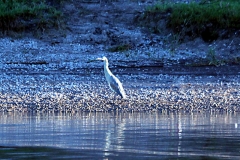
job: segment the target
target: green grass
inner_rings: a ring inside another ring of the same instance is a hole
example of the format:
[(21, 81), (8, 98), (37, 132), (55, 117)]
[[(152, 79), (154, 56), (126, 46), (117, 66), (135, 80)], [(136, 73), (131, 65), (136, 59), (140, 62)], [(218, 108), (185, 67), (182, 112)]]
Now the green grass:
[(129, 44), (122, 44), (124, 45), (120, 45), (112, 47), (107, 50), (110, 52), (123, 52), (128, 50), (131, 49), (131, 45)]
[(57, 26), (58, 28), (59, 22), (59, 20), (61, 16), (61, 12), (55, 9), (54, 7), (47, 5), (46, 1), (38, 0), (30, 0), (32, 1), (24, 0), (0, 0), (0, 28), (2, 32), (15, 31), (22, 31), (30, 27), (33, 28), (37, 29), (42, 28), (40, 29)]
[(233, 30), (240, 29), (240, 5), (239, 0), (216, 0), (206, 1), (206, 0), (201, 3), (195, 3), (195, 2), (187, 4), (183, 3), (174, 4), (172, 3), (160, 3), (153, 6), (147, 8), (144, 14), (141, 18), (142, 21), (147, 21), (147, 24), (151, 23), (155, 23), (155, 26), (149, 26), (156, 32), (160, 26), (158, 26), (158, 21), (165, 19), (167, 23), (166, 26), (171, 29), (175, 32), (180, 33), (185, 36), (196, 37), (200, 35), (207, 40), (212, 40), (218, 38), (220, 30)]

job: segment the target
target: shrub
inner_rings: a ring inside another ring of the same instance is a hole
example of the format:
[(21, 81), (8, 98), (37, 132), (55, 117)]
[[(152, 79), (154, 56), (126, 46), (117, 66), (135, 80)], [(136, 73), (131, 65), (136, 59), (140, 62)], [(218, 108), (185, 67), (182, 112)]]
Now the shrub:
[[(150, 21), (155, 21), (154, 24), (158, 25), (157, 21), (161, 21), (164, 17), (167, 22), (166, 26), (170, 28), (175, 32), (180, 33), (185, 36), (195, 37), (201, 35), (205, 41), (209, 41), (213, 40), (219, 37), (219, 32), (222, 30), (233, 30), (240, 29), (240, 22), (239, 24), (240, 16), (240, 4), (238, 0), (224, 0), (226, 1), (218, 0), (212, 0), (208, 1), (203, 1), (200, 3), (193, 2), (191, 3), (180, 3), (176, 4), (172, 3), (167, 3), (157, 4), (151, 7), (147, 8), (144, 14), (141, 18), (141, 20), (146, 20), (150, 23)], [(152, 26), (156, 28), (161, 26)]]
[(61, 12), (56, 10), (54, 7), (50, 6), (47, 5), (45, 1), (39, 0), (34, 0), (30, 1), (26, 0), (0, 0), (0, 29), (4, 32), (11, 31), (9, 30), (19, 31), (23, 30), (29, 27), (35, 27), (36, 29), (39, 28), (52, 26), (57, 24), (57, 21), (61, 15)]

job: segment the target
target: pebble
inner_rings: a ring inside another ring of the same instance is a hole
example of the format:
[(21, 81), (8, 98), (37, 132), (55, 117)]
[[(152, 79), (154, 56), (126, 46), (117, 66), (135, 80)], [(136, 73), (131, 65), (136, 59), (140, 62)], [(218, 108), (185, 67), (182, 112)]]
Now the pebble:
[[(110, 90), (102, 74), (85, 76), (71, 75), (63, 75), (57, 74), (49, 76), (50, 75), (5, 75), (1, 77), (0, 100), (0, 112), (80, 112), (84, 111), (91, 112), (121, 112), (146, 111), (150, 112), (163, 111), (183, 111), (190, 112), (194, 111), (198, 112), (205, 111), (217, 112), (228, 111), (238, 112), (240, 105), (240, 85), (238, 76), (232, 77), (228, 77), (229, 81), (222, 83), (210, 79), (215, 77), (206, 78), (203, 75), (196, 80), (183, 75), (175, 75), (161, 76), (161, 78), (151, 75), (145, 75), (146, 79), (136, 79), (136, 75), (131, 82), (131, 75), (127, 76), (119, 75), (120, 77), (128, 97), (127, 99), (123, 99)], [(184, 82), (185, 76), (188, 82)], [(148, 83), (148, 87), (144, 85)]]

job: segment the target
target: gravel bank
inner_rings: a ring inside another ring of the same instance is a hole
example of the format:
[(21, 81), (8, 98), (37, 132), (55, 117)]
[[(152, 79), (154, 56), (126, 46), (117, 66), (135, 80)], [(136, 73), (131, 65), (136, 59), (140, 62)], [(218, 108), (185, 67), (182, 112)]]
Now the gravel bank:
[(45, 74), (26, 74), (22, 75), (12, 74), (1, 74), (0, 107), (0, 111), (4, 112), (8, 111), (33, 112), (70, 112), (93, 111), (128, 111), (184, 111), (188, 112), (193, 111), (240, 111), (240, 75), (207, 75), (195, 74), (179, 75), (176, 71), (169, 74), (158, 74), (152, 75), (146, 72), (143, 74), (138, 72), (127, 74), (117, 75), (122, 81), (128, 97), (127, 99), (123, 100), (109, 89), (106, 83), (102, 70), (96, 70), (82, 77), (77, 73), (69, 73), (63, 72), (59, 73), (45, 72)]
[[(93, 111), (208, 111), (239, 111), (240, 103), (240, 78), (239, 65), (234, 66), (210, 67), (193, 67), (189, 70), (181, 70), (181, 67), (196, 63), (205, 59), (209, 60), (209, 49), (213, 48), (215, 52), (213, 60), (230, 59), (238, 60), (240, 48), (238, 36), (227, 40), (219, 40), (210, 44), (198, 39), (182, 44), (177, 44), (168, 39), (169, 44), (165, 42), (168, 38), (142, 31), (142, 28), (131, 25), (136, 13), (141, 13), (148, 4), (144, 4), (136, 2), (118, 2), (103, 7), (99, 4), (80, 3), (80, 1), (74, 1), (70, 4), (66, 4), (64, 8), (69, 15), (68, 23), (69, 31), (58, 35), (59, 32), (50, 32), (42, 35), (41, 39), (27, 38), (16, 39), (0, 38), (0, 111), (5, 112), (70, 112)], [(104, 55), (109, 58), (110, 66), (114, 74), (118, 73), (117, 77), (121, 80), (129, 99), (123, 100), (114, 94), (107, 86), (103, 72), (103, 64), (91, 61)], [(123, 44), (132, 44), (132, 48), (128, 51), (111, 53), (106, 51), (113, 46)]]

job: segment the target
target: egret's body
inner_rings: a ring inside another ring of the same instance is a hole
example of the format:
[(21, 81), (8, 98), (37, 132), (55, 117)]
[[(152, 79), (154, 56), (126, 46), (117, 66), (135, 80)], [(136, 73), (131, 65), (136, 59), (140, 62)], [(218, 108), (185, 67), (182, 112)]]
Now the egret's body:
[(126, 97), (126, 95), (121, 82), (120, 81), (117, 77), (113, 75), (108, 66), (109, 65), (108, 63), (108, 59), (105, 57), (101, 58), (96, 59), (98, 60), (100, 60), (104, 61), (104, 72), (105, 76), (110, 88), (118, 94), (123, 98), (125, 99)]

